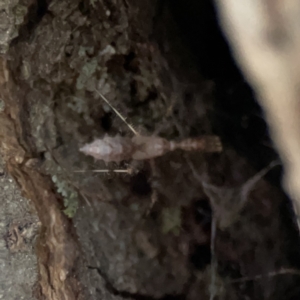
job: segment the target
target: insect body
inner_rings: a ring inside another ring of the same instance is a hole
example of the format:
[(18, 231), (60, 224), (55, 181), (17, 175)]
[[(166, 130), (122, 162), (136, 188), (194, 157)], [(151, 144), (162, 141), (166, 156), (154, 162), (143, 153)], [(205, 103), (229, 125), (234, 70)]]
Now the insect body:
[(135, 135), (131, 138), (118, 136), (112, 137), (106, 136), (102, 139), (98, 139), (93, 142), (82, 147), (80, 151), (97, 159), (107, 162), (119, 162), (125, 160), (146, 160), (161, 156), (171, 151), (178, 149), (186, 151), (200, 151), (209, 153), (222, 151), (222, 144), (219, 137), (217, 136), (210, 135), (197, 138), (191, 138), (185, 139), (179, 142), (173, 141), (169, 141), (161, 137), (151, 136), (141, 136), (110, 103), (100, 92), (96, 90), (99, 95), (113, 110), (129, 128)]
[(169, 141), (161, 137), (136, 135), (132, 138), (122, 137), (118, 135), (114, 137), (105, 136), (103, 139), (98, 139), (93, 142), (82, 147), (80, 151), (97, 159), (107, 162), (119, 162), (125, 160), (146, 160), (161, 156), (171, 151), (178, 149), (186, 151), (199, 151), (211, 153), (216, 152), (222, 152), (222, 145), (218, 136), (205, 136), (197, 138), (191, 138), (185, 139), (179, 142), (173, 141)]

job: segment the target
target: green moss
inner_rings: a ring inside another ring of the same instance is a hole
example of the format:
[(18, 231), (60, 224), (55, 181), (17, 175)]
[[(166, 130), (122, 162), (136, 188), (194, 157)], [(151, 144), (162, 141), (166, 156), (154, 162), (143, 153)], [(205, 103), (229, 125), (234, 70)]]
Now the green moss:
[(67, 106), (75, 112), (79, 114), (83, 114), (83, 117), (86, 122), (88, 125), (92, 125), (94, 124), (92, 118), (90, 117), (88, 105), (87, 107), (86, 102), (83, 98), (72, 96), (74, 97), (69, 97), (70, 100)]
[(87, 111), (86, 106), (86, 102), (82, 99), (78, 97), (74, 97), (74, 96), (70, 98), (72, 99), (67, 105), (67, 106), (77, 113), (80, 114), (85, 113)]
[(95, 4), (97, 0), (90, 0), (90, 5), (94, 7), (95, 9), (96, 5), (97, 4)]
[(0, 113), (4, 111), (5, 107), (5, 103), (0, 97)]
[(83, 89), (86, 85), (87, 83), (95, 72), (97, 68), (98, 63), (97, 58), (94, 58), (89, 61), (85, 63), (81, 70), (79, 77), (77, 78), (76, 87), (79, 90)]
[(94, 52), (94, 47), (88, 47), (80, 46), (79, 49), (78, 53), (79, 57), (86, 57), (87, 52), (89, 54), (95, 53)]
[(15, 20), (15, 24), (18, 25), (22, 24), (24, 22), (24, 18), (26, 15), (28, 11), (28, 8), (26, 6), (22, 5), (18, 4), (20, 5), (15, 6), (13, 10), (14, 10)]
[(65, 181), (61, 180), (56, 176), (58, 175), (54, 175), (53, 177), (52, 175), (52, 180), (56, 187), (58, 193), (63, 196), (65, 209), (62, 211), (70, 218), (74, 217), (78, 208), (78, 193)]
[(179, 235), (181, 228), (182, 221), (181, 216), (181, 211), (180, 207), (174, 207), (172, 208), (164, 208), (162, 212), (162, 232), (165, 234), (172, 233), (176, 235)]

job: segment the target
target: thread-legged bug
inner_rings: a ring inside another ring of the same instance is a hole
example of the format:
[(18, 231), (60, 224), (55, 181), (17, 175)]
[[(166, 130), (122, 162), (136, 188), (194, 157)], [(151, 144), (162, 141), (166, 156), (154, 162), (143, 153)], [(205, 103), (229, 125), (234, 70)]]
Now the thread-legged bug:
[[(91, 143), (87, 144), (80, 148), (80, 151), (87, 155), (92, 156), (98, 160), (102, 160), (105, 162), (120, 162), (126, 160), (149, 160), (152, 171), (152, 176), (157, 178), (157, 171), (153, 159), (175, 150), (179, 149), (185, 151), (199, 151), (209, 153), (217, 153), (222, 151), (222, 144), (220, 139), (218, 136), (210, 135), (194, 138), (188, 138), (178, 142), (176, 141), (170, 141), (164, 138), (156, 136), (144, 136), (139, 134), (126, 120), (110, 103), (98, 90), (97, 92), (99, 95), (121, 119), (129, 128), (134, 134), (133, 138), (119, 136), (111, 137), (107, 135), (101, 139), (97, 139)], [(151, 199), (151, 204), (147, 212), (149, 212), (157, 200), (157, 190), (153, 185), (153, 191)], [(127, 170), (112, 170), (116, 173), (125, 173), (133, 174), (132, 167)], [(95, 172), (109, 172), (109, 170), (95, 170)]]
[(219, 137), (211, 135), (195, 138), (188, 138), (178, 142), (174, 141), (170, 141), (161, 137), (153, 136), (142, 136), (135, 131), (131, 125), (129, 125), (119, 112), (115, 109), (101, 93), (97, 91), (101, 97), (117, 114), (129, 127), (135, 135), (135, 136), (131, 138), (118, 136), (112, 137), (106, 135), (104, 138), (95, 140), (95, 141), (80, 148), (80, 151), (97, 159), (107, 162), (118, 162), (126, 160), (146, 160), (161, 156), (171, 151), (179, 149), (186, 151), (198, 151), (210, 153), (222, 151), (222, 144)]

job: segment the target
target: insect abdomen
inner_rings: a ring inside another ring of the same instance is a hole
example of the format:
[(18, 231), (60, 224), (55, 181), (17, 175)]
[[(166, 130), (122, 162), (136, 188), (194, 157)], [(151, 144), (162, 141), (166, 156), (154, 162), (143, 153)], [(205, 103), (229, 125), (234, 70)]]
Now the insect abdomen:
[(160, 137), (148, 136), (143, 136), (139, 135), (134, 137), (133, 136), (132, 140), (134, 147), (134, 151), (132, 157), (132, 159), (137, 160), (144, 160), (153, 158), (161, 156), (170, 151), (170, 142), (165, 139)]

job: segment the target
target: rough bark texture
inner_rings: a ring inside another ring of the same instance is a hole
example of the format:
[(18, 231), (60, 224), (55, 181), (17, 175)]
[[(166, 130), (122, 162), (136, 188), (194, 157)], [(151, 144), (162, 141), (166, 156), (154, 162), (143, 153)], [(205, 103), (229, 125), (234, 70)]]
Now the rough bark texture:
[[(122, 0), (79, 1), (75, 0), (10, 1), (4, 9), (10, 21), (10, 30), (17, 33), (3, 39), (3, 53), (0, 70), (0, 93), (4, 108), (0, 116), (1, 149), (8, 170), (34, 205), (42, 226), (36, 248), (39, 278), (34, 292), (38, 299), (213, 299), (293, 299), (298, 296), (299, 276), (288, 269), (297, 268), (298, 242), (289, 201), (280, 188), (280, 172), (275, 168), (268, 178), (262, 178), (246, 196), (242, 188), (244, 183), (277, 157), (273, 150), (261, 144), (268, 140), (266, 127), (253, 101), (251, 92), (236, 72), (234, 76), (220, 53), (227, 51), (209, 39), (219, 38), (211, 4), (207, 1), (192, 1), (189, 7), (179, 0), (173, 2)], [(158, 134), (170, 140), (174, 140), (214, 133), (221, 135), (226, 149), (222, 154), (187, 154), (177, 151), (155, 159), (154, 164), (148, 161), (123, 163), (107, 167), (115, 169), (134, 168), (135, 174), (124, 176), (102, 176), (94, 172), (76, 173), (75, 170), (108, 169), (104, 162), (95, 162), (78, 151), (81, 146), (105, 134), (133, 136), (128, 128), (98, 96), (96, 89), (100, 90), (137, 130), (145, 134)], [(22, 19), (14, 19), (16, 11), (23, 11)], [(287, 271), (275, 276), (270, 272)]]
[(11, 178), (4, 173), (2, 160), (0, 163), (1, 167), (0, 190), (0, 194), (1, 200), (0, 205), (1, 209), (0, 234), (0, 264), (1, 268), (0, 285), (0, 299), (20, 299), (29, 300), (33, 299), (32, 294), (32, 290), (37, 281), (37, 260), (34, 249), (34, 244), (37, 236), (38, 220), (36, 213), (29, 204), (27, 200), (20, 195), (20, 191)]

